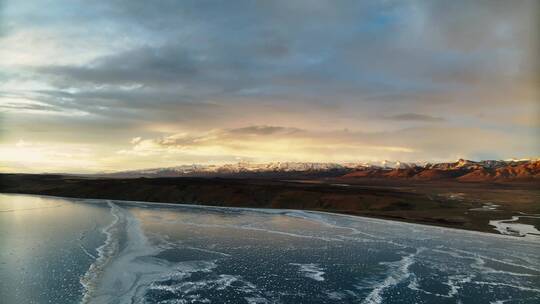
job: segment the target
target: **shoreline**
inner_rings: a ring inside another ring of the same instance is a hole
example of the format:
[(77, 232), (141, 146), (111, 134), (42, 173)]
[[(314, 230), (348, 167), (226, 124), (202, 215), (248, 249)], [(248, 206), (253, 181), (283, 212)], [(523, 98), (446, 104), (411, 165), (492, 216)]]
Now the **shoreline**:
[[(532, 184), (530, 188), (509, 186), (505, 187), (489, 184), (463, 185), (432, 182), (428, 184), (405, 183), (373, 181), (363, 182), (356, 180), (346, 186), (336, 186), (336, 181), (332, 179), (290, 181), (267, 179), (182, 178), (98, 179), (76, 178), (69, 176), (0, 174), (0, 192), (8, 194), (18, 194), (37, 195), (81, 199), (108, 199), (112, 200), (180, 205), (262, 209), (275, 210), (275, 209), (313, 211), (354, 216), (488, 233), (499, 234), (490, 221), (505, 221), (523, 213), (540, 214), (540, 191)], [(533, 225), (540, 229), (540, 220), (534, 219)], [(482, 208), (486, 206), (496, 206), (496, 209)]]
[[(300, 214), (302, 213), (323, 214), (327, 215), (345, 217), (358, 220), (367, 221), (371, 221), (381, 223), (388, 223), (394, 225), (408, 225), (413, 226), (428, 227), (436, 229), (467, 233), (500, 238), (525, 241), (529, 243), (539, 244), (540, 238), (539, 241), (529, 238), (501, 233), (493, 226), (493, 231), (485, 231), (465, 229), (419, 222), (389, 219), (381, 217), (367, 216), (320, 210), (292, 209), (280, 208), (237, 207), (180, 203), (170, 203), (126, 200), (94, 198), (68, 197), (38, 194), (14, 193), (10, 193), (0, 192), (0, 195), (15, 196), (19, 195), (79, 201), (87, 202), (96, 201), (95, 203), (107, 203), (104, 201), (113, 201), (122, 204), (126, 204), (137, 207), (141, 205), (157, 206), (161, 205), (171, 207), (189, 208), (198, 209), (224, 209), (253, 212), (259, 212), (271, 214), (296, 213)], [(512, 219), (504, 219), (503, 221), (509, 221)]]

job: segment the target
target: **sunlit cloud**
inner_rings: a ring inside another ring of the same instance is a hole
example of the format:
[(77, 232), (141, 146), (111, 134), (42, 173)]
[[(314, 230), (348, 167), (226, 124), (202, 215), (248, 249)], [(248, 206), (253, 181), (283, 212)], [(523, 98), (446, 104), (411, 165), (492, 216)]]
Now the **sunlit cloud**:
[[(192, 133), (183, 132), (155, 138), (137, 138), (133, 140), (131, 148), (117, 151), (118, 154), (149, 158), (166, 155), (180, 163), (184, 155), (192, 155), (211, 156), (214, 162), (227, 162), (233, 157), (261, 162), (294, 160), (295, 161), (323, 161), (342, 162), (393, 159), (408, 161), (420, 161), (428, 158), (441, 148), (447, 148), (445, 153), (438, 153), (442, 160), (463, 157), (473, 157), (484, 154), (500, 144), (506, 144), (508, 140), (502, 139), (497, 132), (488, 132), (475, 128), (447, 129), (445, 137), (436, 138), (436, 134), (444, 132), (442, 128), (420, 128), (391, 132), (373, 133), (353, 132), (344, 130), (315, 131), (272, 126), (248, 126), (235, 129), (214, 129), (206, 132)], [(524, 142), (524, 147), (529, 144)], [(465, 150), (473, 152), (461, 152)]]
[(13, 145), (5, 144), (0, 144), (0, 157), (4, 166), (8, 168), (16, 168), (16, 171), (21, 172), (94, 172), (99, 169), (99, 165), (92, 151), (89, 147), (65, 144), (35, 143), (20, 140)]
[(238, 159), (246, 159), (263, 162), (292, 160), (299, 161), (336, 161), (341, 162), (355, 160), (359, 160), (359, 155), (369, 155), (375, 153), (387, 152), (408, 153), (414, 152), (413, 148), (387, 145), (380, 143), (376, 144), (371, 140), (362, 141), (357, 134), (352, 134), (345, 132), (316, 132), (292, 128), (273, 126), (249, 126), (235, 129), (216, 129), (197, 134), (179, 133), (158, 138), (148, 139), (135, 138), (132, 142), (132, 148), (120, 150), (118, 154), (146, 157), (167, 154), (181, 158), (183, 154), (212, 156), (216, 162), (224, 162), (233, 156)]

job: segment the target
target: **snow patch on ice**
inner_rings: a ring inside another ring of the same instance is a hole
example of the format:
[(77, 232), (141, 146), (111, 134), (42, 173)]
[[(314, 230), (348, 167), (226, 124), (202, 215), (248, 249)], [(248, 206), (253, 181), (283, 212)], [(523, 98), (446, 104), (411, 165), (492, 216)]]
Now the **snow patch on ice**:
[(529, 224), (515, 223), (517, 221), (522, 217), (536, 218), (540, 218), (535, 216), (514, 216), (510, 219), (504, 220), (490, 220), (488, 223), (496, 228), (493, 228), (502, 234), (506, 235), (510, 235), (524, 237), (531, 240), (540, 240), (540, 231), (534, 226)]

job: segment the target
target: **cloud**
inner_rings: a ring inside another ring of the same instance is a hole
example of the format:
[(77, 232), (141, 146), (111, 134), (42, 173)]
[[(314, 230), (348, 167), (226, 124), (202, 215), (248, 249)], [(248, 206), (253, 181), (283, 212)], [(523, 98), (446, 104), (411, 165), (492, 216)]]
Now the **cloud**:
[[(223, 5), (195, 2), (151, 4), (120, 1), (102, 5), (98, 14), (115, 18), (117, 27), (132, 26), (144, 32), (145, 43), (104, 55), (79, 64), (50, 64), (37, 66), (33, 70), (59, 89), (75, 87), (83, 91), (98, 87), (94, 94), (115, 90), (122, 86), (141, 85), (145, 90), (134, 90), (124, 100), (150, 98), (148, 91), (170, 92), (175, 102), (205, 102), (209, 99), (227, 99), (243, 96), (271, 96), (274, 102), (285, 99), (291, 102), (308, 99), (313, 103), (319, 103), (331, 98), (334, 103), (357, 104), (390, 102), (414, 107), (419, 100), (445, 102), (466, 102), (474, 98), (476, 103), (486, 103), (488, 99), (476, 97), (492, 90), (489, 102), (499, 102), (507, 97), (498, 97), (520, 83), (530, 82), (539, 73), (532, 73), (531, 64), (523, 64), (523, 58), (536, 63), (536, 45), (526, 33), (536, 19), (530, 12), (534, 4), (512, 5), (506, 2), (489, 4), (465, 3), (435, 4), (420, 1), (413, 3), (362, 1), (330, 3), (323, 1), (292, 4), (279, 1), (273, 4), (245, 2)], [(84, 104), (84, 96), (76, 95), (74, 102)], [(301, 11), (304, 19), (298, 20), (297, 15)], [(146, 37), (151, 33), (154, 40)]]
[[(36, 141), (90, 145), (101, 154), (111, 153), (124, 158), (125, 166), (142, 165), (133, 153), (160, 153), (167, 161), (230, 160), (237, 156), (273, 159), (309, 157), (323, 159), (384, 157), (436, 159), (457, 154), (478, 155), (495, 148), (506, 157), (537, 154), (539, 80), (539, 36), (536, 32), (540, 18), (538, 1), (384, 1), (237, 1), (233, 2), (197, 1), (96, 1), (92, 2), (59, 0), (48, 4), (48, 10), (38, 10), (24, 1), (0, 1), (0, 42), (4, 47), (0, 51), (0, 110), (3, 142), (15, 142), (20, 138)], [(443, 126), (451, 131), (451, 141), (444, 141), (436, 131)], [(467, 134), (494, 139), (490, 142), (466, 140)], [(140, 137), (140, 141), (129, 147), (126, 139)], [(411, 130), (404, 127), (417, 125), (432, 128)], [(126, 154), (112, 153), (122, 149)]]
[[(135, 155), (149, 157), (157, 155), (173, 155), (178, 159), (186, 155), (197, 155), (212, 156), (214, 161), (238, 158), (264, 162), (269, 161), (342, 161), (380, 160), (389, 159), (407, 161), (419, 161), (423, 160), (440, 161), (462, 157), (474, 158), (478, 155), (487, 155), (500, 156), (500, 153), (508, 153), (514, 148), (507, 146), (511, 140), (506, 139), (501, 132), (483, 130), (476, 128), (410, 128), (401, 130), (384, 132), (353, 132), (345, 130), (315, 130), (295, 129), (291, 133), (287, 127), (248, 126), (237, 129), (216, 129), (198, 133), (180, 133), (140, 140), (131, 149), (119, 151), (120, 154)], [(520, 149), (531, 151), (536, 144), (524, 142), (519, 145)], [(255, 134), (244, 130), (262, 130), (275, 130)], [(445, 137), (437, 136), (444, 131)]]
[(446, 120), (444, 118), (427, 115), (423, 114), (413, 113), (404, 113), (386, 117), (387, 119), (399, 121), (410, 121), (431, 122), (441, 122)]
[(66, 81), (74, 81), (91, 83), (99, 85), (107, 84), (108, 85), (155, 84), (178, 83), (184, 80), (186, 81), (197, 76), (199, 69), (203, 69), (205, 62), (192, 54), (182, 49), (182, 47), (177, 45), (166, 45), (162, 47), (145, 47), (137, 48), (121, 52), (116, 54), (100, 57), (89, 63), (81, 66), (65, 65), (53, 65), (37, 67), (36, 72), (54, 75), (65, 78)]
[(297, 128), (293, 128), (276, 126), (268, 126), (262, 125), (264, 126), (250, 126), (241, 128), (231, 129), (227, 131), (232, 134), (251, 135), (260, 136), (280, 134), (284, 135), (285, 134), (290, 134), (303, 131)]
[(130, 142), (132, 144), (137, 144), (143, 139), (140, 137), (135, 137), (131, 139)]
[(247, 143), (286, 138), (300, 138), (306, 131), (301, 129), (277, 126), (254, 125), (239, 128), (225, 129), (216, 129), (196, 134), (192, 134), (183, 132), (165, 136), (151, 141), (158, 146), (165, 147), (170, 147), (183, 148), (199, 146), (225, 146), (234, 148)]
[[(321, 1), (309, 8), (302, 5), (290, 5), (283, 2), (275, 5), (242, 2), (234, 5), (208, 5), (204, 3), (169, 3), (159, 6), (140, 3), (120, 3), (124, 13), (119, 15), (118, 3), (113, 3), (111, 9), (122, 22), (146, 21), (136, 25), (154, 33), (161, 29), (164, 39), (103, 56), (79, 65), (49, 65), (37, 67), (36, 72), (63, 78), (63, 85), (114, 85), (139, 84), (147, 86), (183, 86), (189, 96), (204, 93), (237, 93), (248, 90), (271, 94), (311, 95), (310, 93), (333, 95), (348, 90), (353, 94), (370, 95), (374, 92), (406, 93), (413, 90), (418, 94), (444, 93), (451, 89), (500, 83), (531, 76), (526, 67), (518, 68), (522, 56), (528, 56), (534, 46), (523, 33), (534, 20), (522, 18), (530, 7), (526, 5), (515, 6), (502, 2), (490, 5), (480, 5), (472, 3), (432, 4), (421, 2), (415, 4), (363, 2), (346, 2), (330, 4)], [(324, 22), (325, 26), (314, 26), (310, 21)], [(300, 22), (295, 14), (301, 11), (304, 18)], [(249, 31), (241, 28), (246, 24), (250, 24)]]

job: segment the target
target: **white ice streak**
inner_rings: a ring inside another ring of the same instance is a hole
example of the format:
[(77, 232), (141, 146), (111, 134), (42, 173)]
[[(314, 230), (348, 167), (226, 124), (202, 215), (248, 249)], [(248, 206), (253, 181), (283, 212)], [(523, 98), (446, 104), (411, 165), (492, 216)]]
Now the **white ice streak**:
[(539, 276), (539, 274), (526, 273), (520, 272), (511, 271), (499, 270), (486, 266), (486, 260), (490, 260), (495, 263), (501, 263), (513, 267), (525, 269), (529, 271), (538, 271), (533, 268), (527, 266), (514, 263), (507, 261), (500, 260), (483, 256), (475, 253), (471, 253), (461, 250), (455, 249), (453, 250), (459, 251), (467, 255), (462, 255), (454, 251), (449, 251), (437, 249), (432, 249), (433, 252), (441, 253), (446, 254), (455, 258), (462, 259), (468, 259), (473, 261), (470, 265), (471, 268), (479, 270), (482, 274), (497, 274), (526, 277)]
[[(107, 235), (107, 239), (104, 245), (98, 249), (99, 257), (88, 272), (92, 288), (85, 295), (84, 303), (143, 303), (144, 295), (153, 283), (173, 274), (180, 276), (195, 271), (208, 271), (216, 265), (212, 262), (189, 262), (173, 263), (154, 257), (167, 247), (151, 245), (142, 230), (139, 221), (128, 211), (110, 202), (108, 202), (115, 220), (104, 231)], [(120, 248), (119, 233), (125, 233), (126, 240), (124, 248)]]
[(89, 251), (83, 244), (79, 244), (79, 246), (81, 249), (85, 254), (86, 255), (90, 258), (94, 260), (98, 258), (91, 253)]
[(497, 270), (490, 267), (486, 266), (486, 260), (496, 263), (501, 263), (512, 267), (521, 268), (524, 270), (538, 272), (536, 268), (518, 264), (508, 261), (488, 257), (463, 250), (455, 249), (449, 251), (434, 249), (431, 251), (435, 252), (447, 254), (455, 258), (472, 260), (470, 267), (477, 270), (480, 273), (474, 273), (450, 275), (445, 283), (450, 289), (447, 295), (428, 292), (419, 288), (417, 282), (410, 284), (409, 288), (426, 293), (443, 297), (451, 298), (457, 295), (460, 289), (462, 289), (464, 284), (472, 284), (511, 288), (524, 291), (539, 292), (540, 289), (533, 288), (521, 285), (490, 281), (477, 281), (478, 274), (487, 275), (485, 274), (506, 275), (521, 277), (531, 277), (538, 276), (538, 274), (526, 273), (501, 270)]
[(463, 275), (452, 275), (448, 277), (447, 281), (442, 283), (449, 287), (449, 291), (445, 294), (441, 294), (436, 292), (428, 291), (421, 288), (417, 279), (413, 274), (411, 281), (409, 283), (408, 288), (415, 291), (439, 297), (452, 298), (456, 296), (461, 288), (462, 288), (465, 283), (470, 283), (474, 276), (472, 275)]
[(325, 273), (321, 267), (317, 264), (311, 263), (307, 264), (295, 263), (290, 263), (290, 265), (298, 266), (299, 268), (300, 273), (304, 275), (305, 277), (310, 278), (316, 281), (323, 281), (325, 280), (323, 276)]
[[(187, 267), (191, 262), (185, 262), (187, 263), (182, 271), (173, 273), (169, 277), (165, 277), (158, 281), (152, 283), (149, 289), (156, 291), (164, 291), (173, 294), (175, 298), (188, 300), (184, 303), (210, 303), (210, 299), (201, 297), (201, 292), (212, 290), (222, 291), (221, 290), (231, 289), (243, 294), (250, 295), (244, 299), (249, 303), (268, 303), (256, 286), (239, 275), (219, 274), (209, 273), (217, 266), (214, 262), (208, 263), (206, 267)], [(205, 279), (193, 279), (192, 274), (198, 272), (208, 272), (209, 274)]]
[(346, 295), (344, 293), (337, 291), (332, 291), (330, 292), (326, 292), (326, 294), (330, 300), (341, 300), (345, 299)]
[[(79, 246), (84, 253), (90, 258), (95, 261), (97, 258), (94, 254), (90, 253), (90, 251), (84, 246), (83, 241), (86, 237), (86, 235), (88, 232), (89, 231), (85, 231), (83, 232), (82, 232), (79, 238)], [(97, 224), (95, 224), (92, 230), (97, 230)]]
[(475, 262), (471, 264), (471, 267), (480, 270), (482, 273), (487, 274), (499, 274), (517, 276), (523, 276), (527, 277), (534, 276), (538, 276), (538, 275), (527, 273), (521, 273), (509, 271), (497, 270), (490, 267), (485, 266), (486, 263), (485, 260), (477, 256), (475, 257), (474, 258)]
[(538, 288), (534, 288), (525, 286), (510, 284), (507, 283), (493, 282), (473, 281), (470, 283), (480, 285), (487, 285), (499, 287), (507, 287), (524, 291), (527, 291), (536, 293), (540, 293), (540, 289)]
[(186, 294), (212, 289), (219, 290), (224, 290), (232, 287), (233, 283), (238, 282), (238, 286), (234, 286), (235, 289), (247, 293), (253, 292), (257, 289), (255, 285), (242, 279), (242, 277), (238, 275), (220, 274), (215, 277), (202, 280), (185, 280), (190, 277), (192, 272), (197, 272), (197, 270), (192, 271), (183, 271), (187, 275), (183, 278), (183, 281), (170, 285), (165, 285), (157, 283), (153, 283), (149, 288), (153, 290), (163, 290), (177, 295)]
[(445, 284), (451, 288), (446, 296), (451, 298), (457, 295), (459, 291), (462, 287), (464, 284), (469, 283), (472, 281), (473, 277), (472, 275), (452, 275), (454, 276), (449, 276), (448, 280)]
[(390, 266), (390, 269), (388, 269), (388, 276), (381, 282), (375, 285), (373, 289), (362, 302), (366, 304), (376, 304), (383, 303), (383, 292), (387, 289), (392, 287), (400, 283), (409, 278), (413, 274), (409, 271), (409, 267), (415, 263), (415, 257), (419, 254), (426, 249), (424, 248), (419, 248), (416, 252), (405, 256), (398, 261), (394, 262), (384, 263)]
[[(519, 264), (512, 261), (507, 260), (503, 260), (479, 254), (474, 252), (470, 252), (465, 250), (462, 250), (455, 248), (451, 250), (456, 251), (451, 254), (451, 255), (455, 257), (468, 258), (465, 256), (459, 256), (457, 252), (477, 258), (482, 258), (480, 259), (489, 260), (498, 263), (525, 269), (540, 273), (540, 268), (538, 268), (528, 265)], [(446, 251), (438, 251), (440, 252), (444, 252)], [(450, 254), (450, 252), (446, 252), (446, 253)]]
[(261, 297), (246, 297), (244, 298), (248, 304), (263, 304), (268, 303), (270, 302), (266, 299)]
[(120, 230), (120, 225), (122, 225), (125, 219), (119, 207), (108, 200), (108, 205), (110, 206), (113, 219), (113, 221), (101, 231), (107, 236), (104, 244), (97, 248), (98, 257), (95, 260), (90, 266), (86, 273), (81, 277), (80, 281), (85, 290), (81, 303), (85, 304), (90, 302), (96, 291), (99, 280), (110, 261), (117, 253), (119, 249), (118, 235)]

